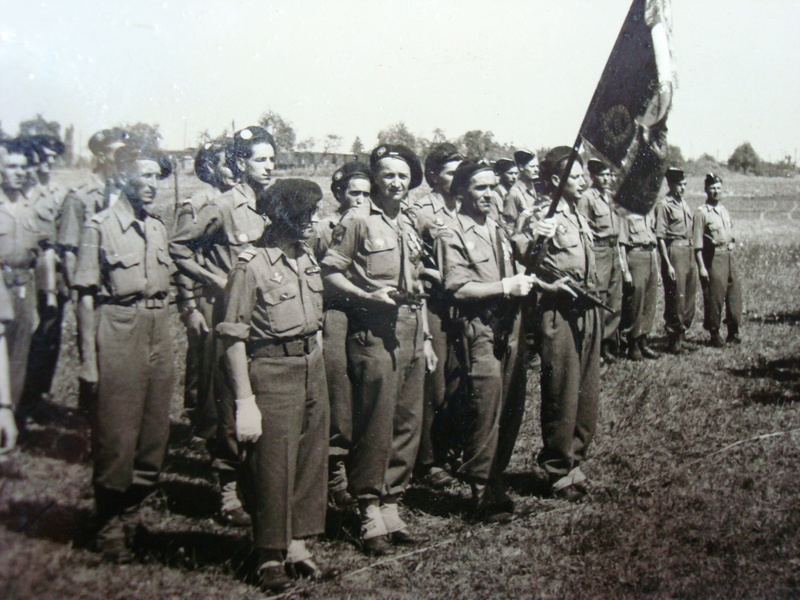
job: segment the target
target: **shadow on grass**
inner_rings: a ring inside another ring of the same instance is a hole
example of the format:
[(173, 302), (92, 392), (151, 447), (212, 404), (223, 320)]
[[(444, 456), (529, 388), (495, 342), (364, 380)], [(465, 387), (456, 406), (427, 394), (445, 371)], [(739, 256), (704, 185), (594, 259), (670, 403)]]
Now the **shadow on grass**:
[(729, 369), (731, 374), (740, 377), (755, 379), (771, 379), (783, 385), (781, 390), (759, 390), (750, 397), (756, 403), (767, 405), (780, 405), (790, 403), (800, 402), (800, 357), (790, 357), (766, 361), (760, 358), (756, 365), (740, 369)]
[(535, 473), (525, 472), (519, 473), (508, 473), (504, 476), (504, 480), (511, 490), (522, 496), (531, 496), (535, 497), (548, 498), (550, 494), (550, 487), (548, 479)]
[(754, 316), (749, 319), (752, 322), (771, 324), (795, 324), (800, 323), (800, 311), (794, 311), (796, 312), (778, 313), (774, 313), (763, 315)]
[(251, 546), (248, 535), (242, 534), (238, 535), (196, 531), (175, 532), (171, 531), (155, 531), (140, 529), (135, 537), (134, 548), (135, 552), (143, 561), (160, 563), (172, 567), (195, 569), (207, 566), (219, 566), (242, 577), (251, 570)]
[(191, 518), (202, 519), (214, 516), (219, 509), (220, 501), (220, 494), (211, 484), (200, 482), (192, 482), (181, 480), (171, 480), (165, 479), (160, 484), (160, 491), (166, 498), (166, 505), (170, 512)]
[(77, 409), (43, 400), (31, 411), (29, 424), (20, 434), (20, 446), (27, 452), (35, 456), (43, 456), (60, 460), (73, 464), (89, 462), (91, 453), (90, 426), (86, 415)]
[(463, 514), (469, 510), (469, 499), (457, 494), (447, 491), (435, 491), (425, 487), (416, 487), (412, 486), (404, 494), (403, 504), (430, 515), (440, 517), (449, 517)]
[(94, 532), (90, 517), (91, 510), (61, 505), (54, 501), (49, 501), (33, 501), (11, 502), (6, 510), (0, 514), (0, 522), (10, 530), (14, 532), (37, 538), (45, 539), (63, 544), (72, 543), (76, 548), (90, 548)]

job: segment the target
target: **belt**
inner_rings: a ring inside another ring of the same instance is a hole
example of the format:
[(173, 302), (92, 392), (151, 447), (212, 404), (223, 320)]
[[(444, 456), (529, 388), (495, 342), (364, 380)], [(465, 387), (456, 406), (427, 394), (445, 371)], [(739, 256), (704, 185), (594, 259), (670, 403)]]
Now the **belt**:
[(112, 297), (107, 299), (103, 299), (100, 303), (106, 305), (122, 306), (149, 309), (160, 309), (165, 308), (168, 304), (168, 298), (162, 298), (153, 297), (149, 298), (139, 298), (125, 299)]
[(733, 241), (728, 243), (724, 243), (716, 245), (714, 247), (715, 252), (724, 252), (733, 251), (735, 247), (735, 243)]
[(669, 239), (665, 240), (667, 246), (672, 247), (692, 247), (692, 241), (682, 238), (678, 239)]
[(618, 241), (618, 236), (610, 236), (605, 238), (596, 238), (593, 245), (600, 247), (613, 247), (617, 245)]
[(249, 344), (248, 352), (252, 358), (297, 357), (307, 355), (313, 352), (318, 346), (316, 333), (307, 336), (287, 339), (266, 340)]
[(655, 249), (655, 244), (647, 244), (645, 245), (627, 246), (627, 251), (634, 251), (649, 252)]

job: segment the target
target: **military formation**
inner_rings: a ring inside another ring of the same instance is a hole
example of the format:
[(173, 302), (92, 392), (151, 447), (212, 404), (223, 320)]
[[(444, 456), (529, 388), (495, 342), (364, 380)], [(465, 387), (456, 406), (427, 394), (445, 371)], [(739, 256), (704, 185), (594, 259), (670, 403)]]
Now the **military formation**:
[[(316, 564), (306, 540), (323, 534), (329, 506), (358, 514), (362, 552), (378, 556), (429, 541), (406, 522), (403, 495), (413, 481), (439, 491), (464, 482), (472, 490), (468, 518), (476, 522), (509, 523), (516, 511), (504, 481), (525, 410), (529, 365), (540, 364), (542, 447), (536, 457), (553, 497), (577, 502), (591, 489), (584, 467), (596, 429), (602, 368), (624, 357), (635, 362), (658, 357), (647, 341), (654, 325), (658, 286), (663, 285), (667, 352), (681, 354), (694, 316), (697, 281), (701, 288), (710, 346), (739, 343), (742, 299), (730, 216), (722, 203), (722, 179), (711, 173), (705, 178), (706, 203), (693, 212), (685, 201), (686, 175), (674, 167), (666, 172), (668, 192), (647, 215), (625, 210), (614, 201), (615, 173), (600, 157), (583, 158), (564, 145), (541, 155), (523, 149), (492, 164), (446, 143), (433, 148), (423, 162), (404, 145), (379, 144), (364, 163), (354, 159), (336, 170), (329, 185), (339, 209), (324, 220), (317, 218), (323, 191), (311, 180), (273, 177), (277, 147), (267, 130), (253, 126), (203, 145), (196, 153), (195, 174), (207, 187), (177, 204), (169, 231), (155, 209), (160, 181), (171, 175), (172, 164), (158, 149), (117, 128), (96, 132), (88, 142), (96, 164), (90, 180), (73, 190), (60, 189), (50, 180), (63, 143), (43, 135), (0, 142), (0, 261), (4, 273), (0, 293), (0, 431), (5, 452), (51, 392), (65, 307), (74, 300), (78, 325), (80, 404), (91, 420), (97, 551), (110, 561), (131, 562), (142, 502), (156, 489), (167, 448), (175, 374), (169, 305), (177, 304), (188, 338), (183, 404), (196, 436), (205, 440), (220, 495), (220, 521), (251, 528), (257, 567), (253, 578), (265, 592), (287, 591), (298, 578), (323, 579), (337, 574)], [(409, 193), (425, 181), (431, 191), (412, 202)]]

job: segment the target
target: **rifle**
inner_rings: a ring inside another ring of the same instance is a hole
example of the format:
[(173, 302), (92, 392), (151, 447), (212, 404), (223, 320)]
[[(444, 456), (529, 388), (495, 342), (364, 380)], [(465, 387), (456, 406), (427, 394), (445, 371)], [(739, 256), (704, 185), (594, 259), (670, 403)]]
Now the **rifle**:
[(599, 299), (594, 293), (573, 279), (565, 272), (557, 268), (549, 266), (540, 266), (538, 270), (542, 280), (548, 283), (553, 283), (565, 277), (569, 278), (566, 284), (577, 296), (576, 300), (589, 305), (589, 306), (603, 309), (615, 315), (619, 314)]

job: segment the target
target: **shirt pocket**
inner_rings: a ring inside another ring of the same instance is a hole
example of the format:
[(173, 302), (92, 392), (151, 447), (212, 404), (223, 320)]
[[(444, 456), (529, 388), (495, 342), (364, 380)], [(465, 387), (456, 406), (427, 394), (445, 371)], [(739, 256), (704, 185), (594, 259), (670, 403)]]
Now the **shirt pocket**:
[(278, 288), (272, 289), (263, 293), (266, 314), (270, 329), (277, 335), (286, 334), (295, 330), (298, 334), (304, 323), (302, 304), (299, 299), (299, 289), (293, 285), (285, 285)]
[(397, 240), (390, 237), (375, 237), (364, 240), (364, 251), (366, 262), (366, 266), (367, 276), (373, 278), (386, 278), (390, 279), (396, 277), (398, 273), (397, 268), (399, 261), (396, 255), (397, 251)]
[(557, 231), (552, 239), (553, 244), (557, 249), (562, 250), (573, 248), (580, 244), (580, 232), (573, 229), (567, 229), (563, 231)]
[(118, 254), (106, 255), (106, 259), (109, 269), (108, 274), (111, 291), (114, 296), (120, 297), (138, 294), (144, 291), (146, 286), (146, 281), (144, 271), (143, 256), (137, 252), (130, 252), (122, 254)]
[(605, 204), (599, 204), (594, 207), (595, 221), (595, 225), (598, 230), (604, 230), (611, 229), (613, 224), (612, 221), (611, 211), (609, 206)]

